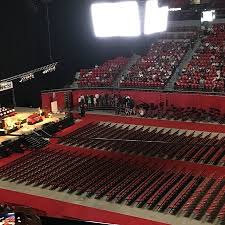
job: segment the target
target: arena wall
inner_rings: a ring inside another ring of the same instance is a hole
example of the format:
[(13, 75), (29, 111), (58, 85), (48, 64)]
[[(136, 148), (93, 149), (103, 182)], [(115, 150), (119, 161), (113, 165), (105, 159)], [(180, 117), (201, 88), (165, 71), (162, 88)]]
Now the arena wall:
[[(225, 113), (225, 96), (210, 95), (204, 94), (195, 94), (175, 92), (173, 93), (159, 92), (155, 92), (136, 90), (121, 90), (99, 89), (78, 89), (76, 90), (72, 90), (72, 103), (74, 107), (78, 107), (78, 100), (79, 96), (84, 95), (93, 95), (97, 93), (100, 94), (119, 94), (123, 96), (129, 96), (133, 98), (137, 104), (142, 103), (148, 103), (146, 104), (153, 103), (157, 104), (163, 102), (168, 106), (173, 105), (179, 107), (195, 107), (204, 109), (215, 108), (220, 109), (222, 113)], [(55, 91), (43, 92), (42, 95), (42, 108), (44, 109), (51, 110), (51, 101), (57, 101), (59, 111), (63, 111), (65, 107), (65, 98), (64, 93), (69, 90), (59, 91)]]

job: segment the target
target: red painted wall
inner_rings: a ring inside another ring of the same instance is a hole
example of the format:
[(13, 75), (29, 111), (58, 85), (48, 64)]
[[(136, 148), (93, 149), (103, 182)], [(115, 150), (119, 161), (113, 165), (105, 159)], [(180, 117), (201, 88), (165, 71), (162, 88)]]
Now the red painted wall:
[(62, 91), (58, 92), (54, 92), (44, 93), (41, 94), (42, 100), (42, 108), (47, 110), (51, 111), (51, 102), (53, 101), (57, 101), (58, 106), (58, 110), (61, 111), (63, 111), (65, 108), (65, 99), (64, 92)]
[(57, 101), (58, 109), (59, 111), (63, 111), (65, 108), (65, 99), (64, 92), (55, 92), (55, 100)]
[(43, 93), (41, 94), (42, 102), (42, 109), (45, 109), (50, 110), (51, 108), (51, 103), (53, 99), (52, 98), (52, 93)]
[[(151, 92), (144, 91), (128, 90), (113, 91), (111, 90), (94, 89), (89, 90), (73, 90), (73, 102), (74, 106), (77, 106), (79, 96), (83, 94), (84, 95), (91, 95), (105, 93), (111, 94), (116, 93), (114, 94), (128, 95), (134, 99), (138, 103), (144, 102), (147, 103), (158, 103), (167, 101), (168, 105), (172, 105), (180, 107), (195, 107), (199, 108), (208, 109), (211, 107), (220, 109), (225, 114), (225, 96), (218, 96), (202, 94), (173, 93)], [(42, 107), (44, 108), (49, 107), (50, 110), (50, 103), (52, 100), (52, 95), (53, 97), (52, 91), (48, 93), (42, 93)], [(65, 106), (64, 97), (64, 93), (65, 92), (61, 91), (56, 93), (56, 99), (58, 103), (59, 110), (63, 110)]]

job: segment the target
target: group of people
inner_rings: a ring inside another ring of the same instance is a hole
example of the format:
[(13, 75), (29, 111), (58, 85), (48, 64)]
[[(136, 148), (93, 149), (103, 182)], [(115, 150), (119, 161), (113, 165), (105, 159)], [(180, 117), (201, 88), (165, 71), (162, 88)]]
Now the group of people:
[(118, 95), (114, 94), (101, 93), (101, 94), (86, 95), (82, 95), (78, 98), (78, 102), (81, 116), (85, 116), (85, 112), (86, 110), (103, 109), (110, 109), (115, 110), (116, 115), (117, 114), (124, 113), (128, 115), (135, 114), (135, 103), (133, 99), (129, 96), (123, 96), (119, 94)]
[(152, 44), (148, 54), (140, 59), (139, 63), (135, 64), (128, 73), (126, 77), (123, 77), (122, 81), (130, 81), (153, 82), (160, 82), (166, 84), (169, 79), (179, 64), (186, 52), (190, 46), (189, 40), (185, 40), (181, 41), (160, 41)]
[(108, 86), (108, 85), (112, 86), (112, 84), (115, 78), (121, 70), (123, 67), (123, 66), (127, 64), (128, 60), (127, 58), (123, 57), (117, 57), (117, 58), (110, 60), (107, 61), (103, 64), (99, 66), (97, 64), (94, 69), (86, 70), (82, 69), (80, 72), (80, 76), (79, 85), (82, 86)]
[(193, 107), (181, 108), (172, 106), (168, 106), (163, 101), (158, 104), (150, 103), (143, 103), (145, 102), (139, 103), (135, 102), (133, 98), (127, 95), (115, 94), (108, 94), (100, 93), (102, 94), (86, 95), (81, 95), (79, 98), (79, 104), (81, 116), (85, 116), (85, 110), (110, 110), (114, 111), (116, 115), (120, 115), (120, 114), (129, 116), (134, 115), (142, 117), (149, 117), (153, 118), (154, 117), (172, 119), (183, 120), (208, 121), (224, 123), (224, 115), (222, 115), (218, 109), (212, 108), (208, 110)]
[(225, 58), (225, 46), (224, 42), (225, 32), (225, 28), (223, 24), (216, 24), (212, 27), (204, 28), (202, 35), (201, 43), (198, 50), (194, 54), (191, 61), (188, 66), (184, 69), (180, 78), (176, 83), (186, 83), (188, 88), (194, 86), (191, 84), (197, 84), (196, 88), (209, 89), (216, 91), (220, 91), (224, 90), (225, 86), (225, 80), (224, 82), (225, 74), (225, 70), (223, 66)]

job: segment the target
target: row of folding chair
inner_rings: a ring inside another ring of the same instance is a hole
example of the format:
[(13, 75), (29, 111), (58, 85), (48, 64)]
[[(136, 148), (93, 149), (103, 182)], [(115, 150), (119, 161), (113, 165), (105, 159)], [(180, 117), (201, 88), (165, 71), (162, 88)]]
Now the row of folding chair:
[(220, 177), (220, 179), (219, 177), (205, 194), (201, 200), (197, 205), (193, 211), (193, 214), (196, 219), (201, 219), (206, 212), (206, 211), (214, 200), (220, 191), (224, 186), (225, 185), (225, 181), (224, 177)]
[[(63, 140), (62, 144), (74, 146), (82, 146), (82, 147), (99, 149), (107, 151), (117, 151), (136, 155), (140, 154), (148, 156), (170, 159), (182, 160), (206, 164), (223, 165), (225, 161), (225, 147), (224, 149), (225, 138), (218, 139), (218, 134), (211, 139), (211, 132), (203, 138), (203, 132), (195, 137), (193, 132), (188, 135), (186, 131), (179, 135), (179, 130), (173, 133), (169, 130), (165, 132), (165, 129), (157, 130), (159, 129), (150, 130), (150, 128), (146, 129), (136, 126), (132, 127), (128, 125), (104, 123), (98, 123), (85, 126), (82, 130), (76, 131)], [(165, 143), (167, 143), (165, 148)]]
[[(160, 165), (149, 160), (149, 164), (141, 165), (137, 163), (136, 158), (122, 158), (114, 159), (104, 155), (99, 152), (98, 154), (84, 152), (81, 150), (73, 152), (67, 150), (59, 145), (55, 145), (29, 154), (6, 166), (1, 168), (0, 173), (0, 177), (4, 180), (8, 180), (12, 182), (23, 183), (27, 185), (39, 186), (43, 188), (48, 188), (52, 190), (64, 191), (68, 191), (69, 193), (84, 194), (88, 197), (94, 196), (97, 200), (105, 196), (107, 201), (114, 201), (118, 203), (124, 202), (128, 205), (135, 204), (139, 207), (146, 207), (149, 209), (176, 214), (181, 211), (184, 216), (189, 216), (193, 215), (195, 219), (201, 219), (204, 215), (209, 222), (213, 221), (217, 218), (223, 221), (225, 211), (223, 207), (225, 199), (225, 177), (216, 178), (214, 174), (208, 176), (203, 172), (195, 174), (191, 171), (187, 171), (183, 168), (170, 167), (169, 164)], [(219, 141), (221, 145), (224, 141), (224, 139)], [(155, 131), (151, 134), (157, 134)], [(213, 140), (208, 138), (207, 140)]]

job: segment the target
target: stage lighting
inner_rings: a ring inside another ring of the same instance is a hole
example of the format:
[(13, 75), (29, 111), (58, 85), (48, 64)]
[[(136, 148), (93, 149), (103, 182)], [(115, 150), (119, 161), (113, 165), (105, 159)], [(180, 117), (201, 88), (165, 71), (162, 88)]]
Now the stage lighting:
[(206, 11), (202, 12), (201, 22), (212, 22), (215, 18), (215, 10), (210, 10), (212, 11)]
[(139, 36), (141, 33), (140, 21), (138, 3), (135, 1), (123, 1), (125, 2), (107, 3), (95, 3), (91, 5), (91, 12), (94, 30), (96, 37), (126, 37)]
[(25, 82), (34, 78), (34, 74), (33, 73), (30, 73), (26, 74), (20, 77), (20, 81), (18, 82), (22, 83)]
[(159, 9), (158, 5), (158, 1), (156, 0), (151, 0), (146, 2), (145, 15), (144, 30), (144, 34), (148, 35), (154, 33), (166, 31), (167, 27), (168, 17), (168, 10), (169, 12), (168, 6), (160, 7)]
[(42, 72), (44, 74), (48, 74), (46, 73), (52, 72), (56, 70), (56, 66), (52, 66)]

